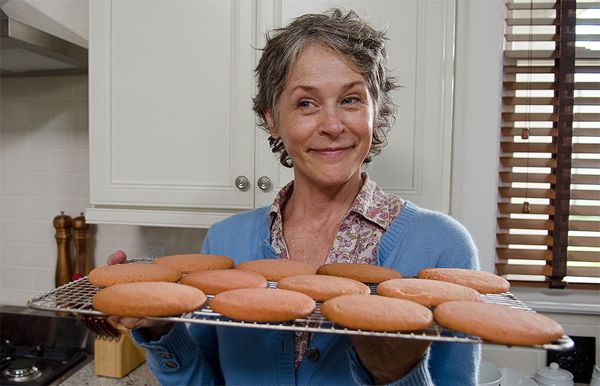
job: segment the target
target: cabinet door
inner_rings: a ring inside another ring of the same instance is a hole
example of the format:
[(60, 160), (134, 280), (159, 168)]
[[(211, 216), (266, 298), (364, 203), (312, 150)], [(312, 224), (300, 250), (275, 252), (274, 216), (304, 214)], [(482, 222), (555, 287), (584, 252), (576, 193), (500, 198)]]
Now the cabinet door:
[[(307, 1), (293, 0), (263, 0), (258, 2), (259, 32), (286, 24), (295, 17), (308, 12), (322, 12), (335, 6), (354, 10), (378, 28), (386, 27), (388, 32), (387, 48), (389, 59), (389, 67), (401, 88), (394, 92), (393, 97), (398, 107), (397, 121), (388, 134), (388, 144), (366, 169), (369, 174), (384, 190), (397, 194), (422, 206), (447, 212), (449, 207), (453, 55), (454, 1), (406, 0), (399, 1), (381, 0), (344, 0), (340, 1), (320, 0)], [(257, 155), (257, 173), (272, 173), (276, 186), (289, 180), (289, 172), (273, 165), (271, 158), (264, 155)], [(257, 201), (268, 202), (269, 196), (257, 194)]]
[[(173, 208), (228, 210), (248, 209), (254, 207), (254, 143), (255, 131), (251, 100), (254, 91), (253, 68), (255, 61), (255, 23), (253, 17), (256, 4), (252, 1), (198, 0), (145, 1), (133, 0), (91, 1), (90, 34), (90, 104), (91, 200), (94, 207)], [(237, 176), (245, 176), (251, 185), (244, 190), (235, 186)]]

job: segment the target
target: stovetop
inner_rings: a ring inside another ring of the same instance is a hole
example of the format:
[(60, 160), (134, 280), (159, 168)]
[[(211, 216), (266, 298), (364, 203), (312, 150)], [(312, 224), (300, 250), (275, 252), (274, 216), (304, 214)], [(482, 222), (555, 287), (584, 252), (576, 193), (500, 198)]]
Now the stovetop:
[(41, 313), (23, 307), (7, 306), (0, 306), (0, 385), (50, 385), (54, 382), (58, 383), (60, 378), (65, 376), (85, 360), (89, 358), (93, 340), (83, 323), (73, 317), (51, 313)]
[(0, 385), (48, 385), (68, 370), (86, 358), (86, 353), (80, 349), (76, 348), (63, 348), (59, 349), (39, 345), (34, 347), (14, 345), (8, 340), (0, 344), (0, 357), (1, 361), (0, 370)]

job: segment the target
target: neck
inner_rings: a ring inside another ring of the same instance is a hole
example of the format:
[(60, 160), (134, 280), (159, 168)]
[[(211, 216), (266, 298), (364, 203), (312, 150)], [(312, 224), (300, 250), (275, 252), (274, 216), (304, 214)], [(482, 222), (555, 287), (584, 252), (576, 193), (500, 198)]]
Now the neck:
[(287, 201), (283, 210), (283, 215), (284, 219), (297, 218), (295, 219), (310, 218), (313, 222), (316, 220), (326, 221), (329, 219), (341, 219), (347, 212), (362, 186), (363, 182), (361, 175), (358, 173), (343, 184), (330, 187), (319, 187), (299, 181), (295, 180), (292, 195)]

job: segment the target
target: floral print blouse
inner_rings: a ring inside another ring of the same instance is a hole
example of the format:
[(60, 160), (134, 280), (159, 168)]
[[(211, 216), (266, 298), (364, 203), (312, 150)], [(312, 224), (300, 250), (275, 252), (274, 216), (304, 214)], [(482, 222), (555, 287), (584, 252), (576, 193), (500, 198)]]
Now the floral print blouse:
[[(325, 263), (352, 263), (373, 264), (376, 260), (377, 247), (381, 238), (390, 225), (396, 218), (404, 205), (404, 200), (396, 195), (386, 193), (377, 186), (375, 182), (369, 179), (367, 173), (362, 173), (363, 185), (341, 223)], [(282, 188), (276, 197), (270, 209), (270, 228), (271, 244), (280, 257), (284, 259), (290, 258), (283, 235), (282, 207), (293, 192), (293, 181)], [(295, 347), (295, 364), (297, 368), (306, 351), (310, 338), (309, 333), (296, 332), (294, 339)]]

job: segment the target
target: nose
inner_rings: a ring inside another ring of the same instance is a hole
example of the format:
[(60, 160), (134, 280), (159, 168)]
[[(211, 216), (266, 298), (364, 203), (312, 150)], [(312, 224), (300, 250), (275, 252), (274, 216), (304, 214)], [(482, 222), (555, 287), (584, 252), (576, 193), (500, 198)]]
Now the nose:
[(341, 113), (337, 108), (337, 106), (328, 106), (321, 111), (323, 111), (320, 134), (336, 137), (344, 131), (344, 124), (342, 120)]

